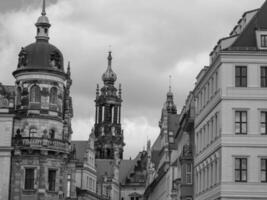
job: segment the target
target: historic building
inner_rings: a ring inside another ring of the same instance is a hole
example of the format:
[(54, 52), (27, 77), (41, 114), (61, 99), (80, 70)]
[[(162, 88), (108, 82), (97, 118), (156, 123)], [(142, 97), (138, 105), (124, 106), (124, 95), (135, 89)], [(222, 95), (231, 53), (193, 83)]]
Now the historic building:
[(70, 68), (69, 64), (66, 72), (64, 69), (64, 63), (63, 56), (59, 49), (49, 43), (49, 32), (50, 24), (45, 9), (45, 1), (44, 1), (41, 15), (36, 23), (37, 33), (35, 42), (21, 49), (19, 56), (17, 69), (12, 73), (16, 80), (14, 86), (5, 86), (1, 85), (0, 95), (1, 102), (0, 106), (1, 148), (2, 149), (0, 159), (1, 165), (5, 167), (1, 172), (1, 194), (0, 199), (22, 200), (37, 199), (63, 199), (67, 197), (71, 198), (76, 196), (75, 181), (75, 166), (72, 160), (71, 136), (72, 134), (71, 124), (72, 112), (72, 99), (70, 95), (70, 87), (72, 83), (70, 75)]
[(150, 143), (149, 141), (147, 151), (148, 156), (147, 169), (147, 182), (146, 189), (144, 194), (144, 198), (148, 200), (155, 200), (153, 199), (162, 200), (166, 200), (171, 199), (172, 191), (172, 187), (174, 168), (171, 162), (171, 152), (176, 149), (175, 141), (174, 139), (178, 126), (179, 115), (177, 114), (177, 110), (173, 100), (173, 94), (170, 89), (167, 94), (167, 98), (162, 109), (160, 122), (159, 120), (160, 133), (153, 145), (150, 148)]
[(245, 12), (228, 37), (222, 38), (217, 44), (210, 55), (210, 65), (206, 67), (199, 73), (194, 91), (194, 95), (196, 99), (195, 136), (196, 155), (194, 164), (195, 176), (195, 200), (218, 199), (224, 200), (243, 199), (267, 199), (267, 193), (266, 187), (267, 177), (267, 134), (266, 130), (267, 112), (266, 108), (267, 90), (267, 23), (267, 2), (265, 2), (261, 8)]

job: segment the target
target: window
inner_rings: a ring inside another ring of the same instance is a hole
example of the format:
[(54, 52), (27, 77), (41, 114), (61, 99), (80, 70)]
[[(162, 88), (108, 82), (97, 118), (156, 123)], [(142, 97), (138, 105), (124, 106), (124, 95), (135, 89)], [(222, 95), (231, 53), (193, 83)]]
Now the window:
[(50, 91), (50, 103), (53, 104), (57, 104), (57, 88), (53, 87), (52, 87)]
[(51, 191), (55, 191), (56, 179), (56, 170), (54, 169), (49, 169), (48, 172), (48, 190)]
[(24, 189), (27, 190), (33, 190), (34, 188), (34, 168), (26, 168), (25, 171), (25, 180)]
[(235, 86), (238, 87), (247, 87), (247, 67), (245, 66), (236, 66), (235, 71)]
[(135, 200), (135, 198), (133, 197), (131, 197), (131, 200)]
[(247, 134), (247, 111), (236, 111), (235, 114), (235, 134)]
[(247, 182), (247, 158), (236, 158), (235, 161), (235, 181), (238, 182)]
[(186, 164), (186, 184), (192, 184), (192, 165), (190, 164)]
[(70, 197), (71, 191), (70, 192), (71, 186), (71, 176), (72, 175), (68, 174), (67, 179), (67, 192), (66, 196), (69, 197)]
[(267, 183), (267, 158), (263, 158), (265, 159), (261, 159), (261, 182)]
[(41, 99), (40, 90), (39, 86), (35, 85), (31, 87), (30, 92), (30, 102), (39, 103), (40, 103)]
[(267, 47), (267, 35), (261, 35), (261, 47)]
[(262, 134), (266, 135), (267, 133), (267, 127), (266, 129), (267, 123), (267, 111), (262, 111), (261, 114), (261, 119), (260, 130), (261, 134)]
[(261, 78), (261, 87), (267, 87), (267, 66), (262, 66), (261, 69), (261, 76), (260, 74)]

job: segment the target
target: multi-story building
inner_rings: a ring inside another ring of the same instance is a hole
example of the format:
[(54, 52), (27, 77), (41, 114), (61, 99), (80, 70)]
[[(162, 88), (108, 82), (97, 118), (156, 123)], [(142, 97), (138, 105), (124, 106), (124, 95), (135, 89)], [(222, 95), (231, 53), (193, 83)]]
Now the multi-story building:
[(72, 111), (72, 99), (70, 95), (70, 87), (72, 83), (69, 65), (65, 73), (64, 67), (63, 56), (59, 49), (49, 43), (49, 32), (50, 24), (45, 9), (45, 1), (43, 1), (43, 9), (41, 15), (36, 23), (37, 33), (35, 42), (21, 49), (19, 56), (17, 69), (12, 73), (16, 80), (14, 86), (5, 86), (1, 85), (0, 97), (1, 101), (0, 105), (1, 149), (0, 161), (2, 168), (1, 172), (0, 199), (5, 200), (9, 199), (13, 200), (46, 199), (60, 199), (76, 197), (75, 178), (75, 165), (72, 159), (71, 137), (72, 133), (71, 125)]
[(265, 2), (261, 8), (244, 13), (238, 23), (229, 36), (221, 39), (213, 50), (210, 55), (210, 65), (206, 67), (199, 73), (194, 91), (196, 102), (195, 135), (195, 159), (194, 163), (195, 177), (195, 200), (218, 199), (224, 200), (241, 199), (267, 199), (267, 193), (266, 186), (267, 180), (267, 134), (266, 130), (267, 114), (267, 66), (267, 2)]

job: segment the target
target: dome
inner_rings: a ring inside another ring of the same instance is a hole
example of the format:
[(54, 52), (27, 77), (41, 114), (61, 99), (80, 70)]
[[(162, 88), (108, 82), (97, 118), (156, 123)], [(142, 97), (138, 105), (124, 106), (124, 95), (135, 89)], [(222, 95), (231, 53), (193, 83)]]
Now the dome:
[(47, 24), (47, 26), (50, 26), (49, 20), (47, 16), (43, 15), (39, 17), (37, 21), (36, 25)]
[(108, 68), (104, 74), (102, 75), (102, 79), (104, 82), (105, 83), (113, 83), (117, 80), (117, 76), (113, 71), (111, 68)]
[(55, 70), (64, 72), (63, 61), (63, 56), (59, 49), (45, 41), (39, 40), (41, 41), (36, 41), (36, 42), (29, 45), (24, 48), (22, 48), (19, 54), (19, 58), (18, 69), (28, 68), (49, 69), (53, 69)]

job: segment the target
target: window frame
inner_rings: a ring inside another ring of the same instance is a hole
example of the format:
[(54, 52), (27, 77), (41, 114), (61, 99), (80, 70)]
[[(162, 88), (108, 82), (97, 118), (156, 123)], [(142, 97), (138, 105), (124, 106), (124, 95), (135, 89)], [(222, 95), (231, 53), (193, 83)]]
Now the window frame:
[(58, 91), (57, 87), (52, 87), (50, 90), (50, 97), (49, 95), (50, 100), (50, 104), (52, 104), (56, 105), (57, 103), (58, 97), (57, 93), (58, 95)]
[[(50, 169), (48, 169), (48, 191), (53, 192), (57, 191), (56, 190), (56, 184), (57, 170), (52, 168)], [(50, 172), (54, 172), (51, 174), (55, 173), (54, 174), (51, 178), (50, 173)]]
[(260, 42), (261, 48), (267, 48), (267, 34), (261, 34), (260, 37)]
[[(33, 167), (25, 167), (24, 172), (24, 190), (26, 190), (31, 191), (35, 189), (35, 168)], [(31, 173), (33, 174), (27, 175), (27, 172), (28, 170), (32, 170)], [(30, 176), (32, 177), (29, 177)]]
[[(267, 111), (260, 111), (260, 134), (263, 135), (267, 135)], [(262, 126), (264, 126), (265, 130), (264, 134), (262, 131)], [(263, 117), (265, 117), (264, 121), (263, 119), (262, 121), (262, 115), (266, 115)]]
[[(248, 158), (246, 157), (235, 157), (234, 162), (234, 178), (235, 182), (247, 182), (248, 180)], [(239, 164), (237, 169), (236, 163), (238, 159), (239, 160)], [(245, 168), (243, 168), (243, 161), (246, 161)], [(243, 171), (245, 174), (245, 180), (243, 180)], [(237, 177), (237, 171), (239, 174), (238, 180)]]
[[(246, 110), (235, 110), (234, 115), (234, 121), (235, 127), (234, 125), (235, 134), (238, 135), (247, 135), (248, 133), (248, 111)], [(245, 124), (246, 130), (246, 132), (243, 132), (243, 126), (241, 125)], [(242, 120), (243, 116), (242, 114), (245, 113), (245, 121)], [(237, 119), (237, 113), (239, 113), (239, 121), (235, 120)], [(237, 128), (236, 130), (237, 124), (239, 127), (239, 132), (237, 132)]]
[[(261, 66), (260, 69), (260, 86), (263, 88), (267, 88), (267, 66)], [(265, 75), (262, 74), (266, 73), (265, 74)]]
[(41, 103), (41, 90), (39, 86), (37, 85), (33, 85), (32, 87), (31, 85), (30, 92), (30, 103)]
[[(185, 166), (185, 182), (187, 185), (191, 185), (193, 183), (193, 179), (192, 175), (193, 171), (192, 167), (192, 163), (186, 163)], [(187, 169), (189, 169), (190, 167), (190, 170)], [(188, 167), (189, 165), (189, 168)]]
[[(248, 80), (247, 66), (235, 66), (235, 87), (242, 87), (240, 88), (244, 87), (243, 88), (247, 87), (248, 83), (247, 84)], [(245, 75), (243, 75), (243, 70), (245, 70)]]
[[(267, 183), (267, 158), (261, 158), (260, 161), (260, 179), (261, 183)], [(262, 168), (262, 161), (266, 162), (265, 163), (265, 169)], [(262, 180), (262, 173), (265, 173), (265, 180)]]

